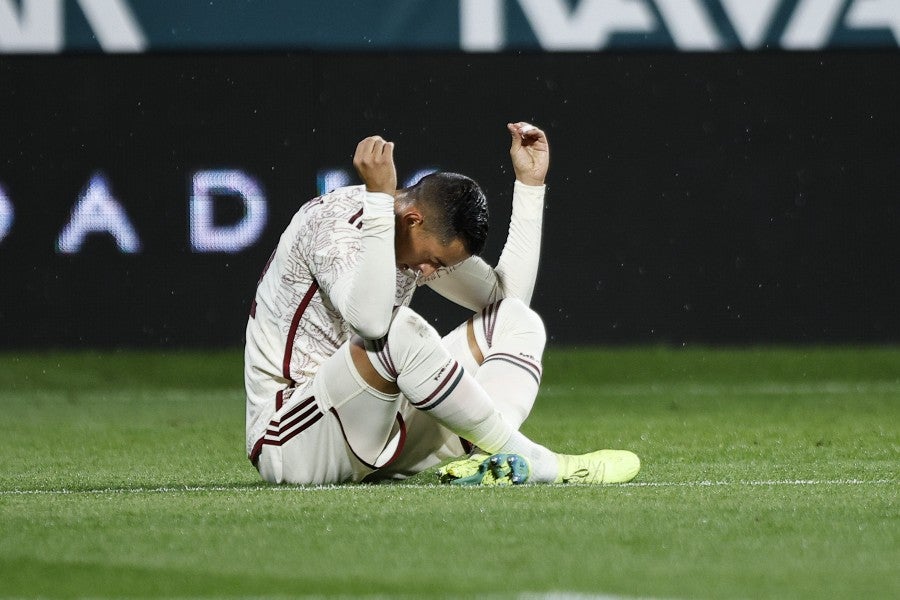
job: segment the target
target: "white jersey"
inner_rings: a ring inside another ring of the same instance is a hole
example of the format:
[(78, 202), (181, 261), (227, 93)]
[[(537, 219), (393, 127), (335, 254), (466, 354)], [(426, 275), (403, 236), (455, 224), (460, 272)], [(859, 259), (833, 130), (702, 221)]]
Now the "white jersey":
[[(245, 363), (247, 451), (252, 461), (258, 453), (269, 422), (277, 411), (304, 398), (320, 365), (355, 333), (335, 304), (340, 293), (345, 311), (354, 308), (346, 303), (345, 282), (353, 280), (367, 247), (364, 236), (377, 237), (393, 251), (393, 218), (377, 215), (363, 186), (344, 187), (304, 203), (285, 230), (259, 282), (246, 331)], [(408, 305), (418, 284), (426, 284), (458, 304), (477, 310), (504, 296), (516, 296), (529, 303), (536, 276), (543, 206), (544, 186), (531, 187), (515, 182), (513, 212), (508, 240), (496, 269), (474, 256), (455, 266), (440, 269), (427, 278), (419, 278), (415, 272), (391, 267), (395, 273), (394, 306)], [(377, 295), (390, 283), (372, 278), (358, 278)], [(357, 307), (366, 304), (367, 289), (355, 289), (352, 301)]]

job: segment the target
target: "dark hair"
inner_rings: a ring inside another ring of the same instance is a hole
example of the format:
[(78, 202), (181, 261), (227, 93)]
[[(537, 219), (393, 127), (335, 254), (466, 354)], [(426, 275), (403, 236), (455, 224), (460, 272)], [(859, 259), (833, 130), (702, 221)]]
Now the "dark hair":
[(479, 255), (484, 248), (489, 228), (489, 216), (486, 197), (477, 182), (466, 176), (457, 173), (437, 172), (425, 176), (407, 190), (416, 203), (422, 205), (430, 219), (426, 220), (426, 227), (436, 235), (441, 244), (446, 245), (456, 238), (460, 238), (467, 252), (471, 255)]

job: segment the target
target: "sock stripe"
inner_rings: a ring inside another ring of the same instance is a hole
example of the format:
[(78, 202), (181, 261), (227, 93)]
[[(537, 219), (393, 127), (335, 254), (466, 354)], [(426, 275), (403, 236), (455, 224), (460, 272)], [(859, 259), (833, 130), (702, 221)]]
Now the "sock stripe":
[(459, 374), (449, 387), (445, 393), (436, 400), (430, 405), (421, 407), (422, 410), (432, 410), (440, 404), (447, 398), (450, 396), (450, 395), (460, 382), (462, 380), (464, 372), (460, 370)]
[[(417, 408), (421, 410), (430, 410), (434, 408), (444, 401), (452, 392), (462, 379), (464, 371), (460, 366), (458, 362), (454, 361), (453, 366), (448, 374), (431, 394), (420, 402), (410, 402)], [(445, 386), (448, 389), (444, 390)]]
[(536, 373), (539, 375), (542, 373), (542, 368), (541, 364), (529, 356), (520, 354), (514, 354), (503, 352), (496, 352), (489, 355), (488, 358), (495, 356), (500, 357), (506, 357), (518, 361), (531, 368)]
[(516, 366), (524, 370), (534, 379), (536, 383), (540, 384), (540, 379), (542, 375), (542, 369), (539, 365), (515, 355), (506, 353), (496, 353), (488, 356), (482, 364), (482, 366), (492, 361), (502, 361)]

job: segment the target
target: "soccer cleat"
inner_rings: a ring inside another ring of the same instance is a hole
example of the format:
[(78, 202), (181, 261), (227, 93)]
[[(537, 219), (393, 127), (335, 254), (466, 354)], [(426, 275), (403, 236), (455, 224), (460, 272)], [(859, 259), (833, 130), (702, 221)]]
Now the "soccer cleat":
[(476, 454), (469, 458), (453, 462), (438, 470), (439, 482), (454, 485), (473, 485), (496, 486), (518, 485), (526, 483), (530, 475), (530, 467), (528, 461), (522, 456), (515, 454), (497, 454), (490, 456)]
[(466, 458), (458, 460), (450, 463), (438, 469), (438, 477), (441, 483), (449, 483), (452, 481), (469, 477), (477, 473), (482, 463), (486, 460), (490, 458), (490, 455), (479, 453), (475, 453)]
[(606, 449), (580, 455), (558, 454), (559, 475), (553, 483), (572, 483), (595, 484), (624, 483), (632, 480), (640, 470), (640, 458), (630, 451)]

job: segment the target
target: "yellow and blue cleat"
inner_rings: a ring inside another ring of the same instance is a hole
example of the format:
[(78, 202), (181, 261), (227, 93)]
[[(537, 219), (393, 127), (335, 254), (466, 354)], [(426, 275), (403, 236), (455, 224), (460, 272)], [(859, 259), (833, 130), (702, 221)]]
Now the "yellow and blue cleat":
[[(581, 455), (557, 454), (558, 466), (558, 475), (553, 483), (558, 484), (610, 484), (625, 483), (634, 479), (640, 470), (641, 464), (639, 457), (631, 451), (605, 449)], [(441, 483), (456, 485), (481, 485), (496, 486), (517, 485), (527, 483), (531, 474), (530, 466), (526, 458), (516, 454), (496, 454), (492, 456), (480, 453), (448, 464), (438, 470), (438, 476)]]
[(476, 485), (495, 486), (521, 485), (527, 482), (530, 475), (530, 467), (528, 461), (520, 455), (514, 454), (496, 454), (491, 456), (476, 454), (468, 458), (450, 463), (438, 470), (438, 476), (441, 483), (470, 486)]

